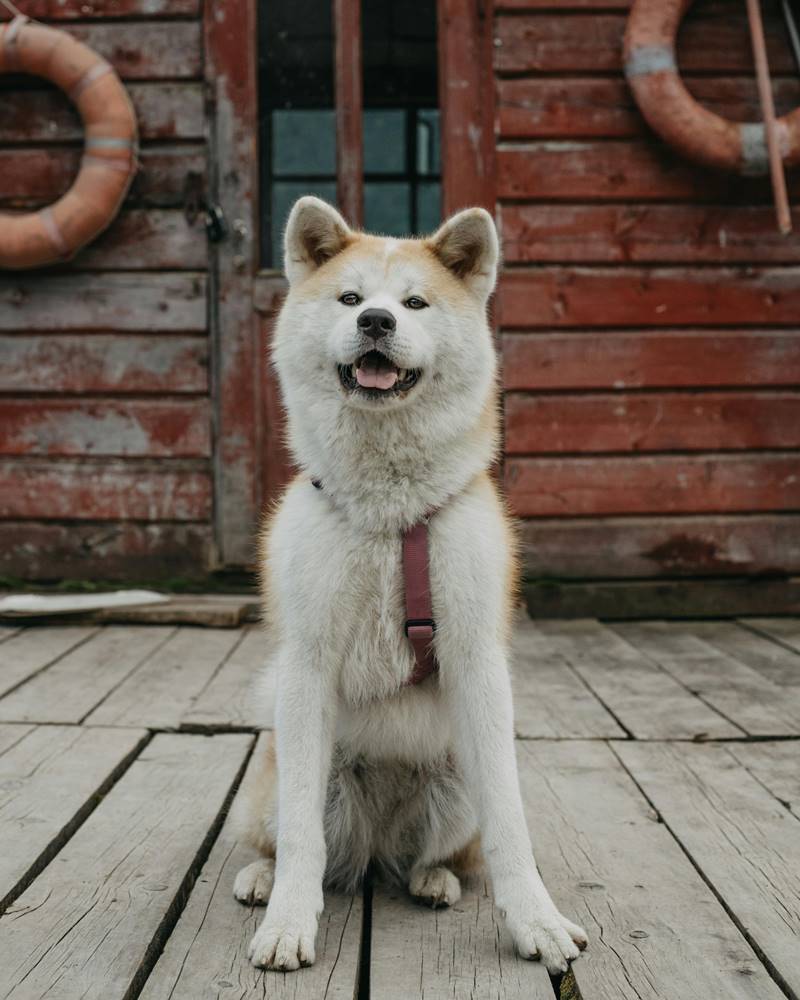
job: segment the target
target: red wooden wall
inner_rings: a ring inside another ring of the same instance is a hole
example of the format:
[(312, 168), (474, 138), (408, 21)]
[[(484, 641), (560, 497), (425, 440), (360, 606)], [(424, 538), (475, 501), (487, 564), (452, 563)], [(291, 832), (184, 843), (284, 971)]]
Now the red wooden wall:
[[(499, 0), (469, 5), (470, 19), (458, 19), (458, 3), (441, 0), (443, 12), (463, 29), (493, 17), (496, 146), (492, 170), (507, 262), (496, 304), (504, 361), (507, 487), (514, 507), (524, 520), (526, 567), (531, 578), (616, 579), (797, 573), (800, 562), (800, 238), (776, 235), (767, 181), (718, 176), (679, 159), (648, 131), (632, 102), (620, 69), (626, 0)], [(203, 573), (219, 563), (213, 522), (228, 523), (239, 508), (215, 504), (214, 451), (218, 471), (236, 466), (215, 443), (211, 386), (215, 363), (208, 314), (236, 310), (239, 341), (261, 357), (282, 283), (273, 276), (252, 277), (250, 258), (230, 240), (217, 259), (227, 301), (209, 302), (209, 251), (201, 224), (189, 225), (184, 212), (187, 176), (206, 176), (211, 115), (203, 80), (211, 72), (201, 0), (26, 0), (26, 12), (68, 27), (113, 62), (125, 80), (138, 110), (143, 140), (142, 169), (124, 209), (108, 233), (70, 265), (44, 273), (0, 274), (0, 577), (50, 578), (88, 576), (161, 579)], [(81, 129), (65, 97), (47, 88), (0, 79), (0, 208), (36, 206), (54, 199), (71, 182), (80, 154)], [(724, 115), (748, 121), (759, 117), (743, 3), (738, 0), (697, 0), (680, 39), (680, 61), (692, 92)], [(253, 495), (271, 493), (285, 472), (279, 440), (268, 432), (279, 408), (268, 383), (257, 403), (261, 419)], [(800, 104), (800, 86), (774, 0), (764, 0), (779, 112)], [(219, 164), (242, 153), (221, 148), (216, 172), (243, 182), (241, 170)], [(452, 186), (448, 203), (487, 198)], [(800, 172), (789, 178), (790, 195), (800, 203)], [(253, 309), (255, 342), (249, 341), (248, 310)]]
[[(141, 169), (123, 211), (110, 230), (71, 265), (46, 272), (0, 273), (0, 576), (38, 578), (95, 576), (163, 579), (204, 572), (212, 563), (211, 433), (206, 293), (207, 243), (202, 225), (188, 226), (183, 209), (187, 174), (206, 172), (201, 0), (29, 0), (20, 4), (28, 14), (67, 28), (110, 60), (124, 79), (137, 110), (142, 138)], [(53, 200), (70, 185), (83, 143), (80, 123), (63, 94), (33, 82), (0, 78), (0, 209), (34, 207)]]
[[(798, 572), (800, 561), (800, 237), (777, 235), (767, 181), (718, 175), (681, 160), (647, 129), (626, 87), (620, 61), (628, 3), (623, 0), (497, 0), (495, 15), (497, 194), (507, 262), (498, 300), (505, 379), (506, 480), (513, 507), (523, 517), (527, 572), (535, 578), (639, 578)], [(679, 62), (692, 93), (723, 115), (740, 120), (760, 119), (744, 5), (733, 0), (697, 0), (680, 35)], [(776, 3), (766, 2), (767, 33), (780, 113), (800, 104), (800, 86)], [(789, 178), (790, 194), (800, 202), (800, 172)]]

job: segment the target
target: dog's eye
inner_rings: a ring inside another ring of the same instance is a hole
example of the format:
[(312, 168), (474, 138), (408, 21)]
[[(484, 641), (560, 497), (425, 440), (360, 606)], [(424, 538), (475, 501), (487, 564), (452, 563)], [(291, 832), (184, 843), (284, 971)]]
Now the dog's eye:
[(362, 302), (362, 298), (355, 292), (350, 291), (342, 294), (339, 298), (339, 302), (348, 306), (357, 306)]
[(418, 296), (411, 296), (403, 303), (406, 308), (417, 310), (428, 307), (428, 303)]

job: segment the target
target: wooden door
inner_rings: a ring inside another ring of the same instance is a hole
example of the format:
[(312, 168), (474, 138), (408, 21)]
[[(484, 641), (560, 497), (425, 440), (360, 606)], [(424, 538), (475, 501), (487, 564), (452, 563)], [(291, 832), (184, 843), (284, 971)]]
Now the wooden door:
[[(212, 248), (210, 293), (213, 354), (216, 447), (214, 465), (215, 534), (221, 566), (231, 567), (253, 565), (255, 531), (261, 507), (278, 495), (290, 472), (290, 462), (282, 443), (280, 399), (266, 360), (272, 329), (285, 289), (285, 280), (277, 267), (263, 268), (259, 242), (262, 215), (259, 203), (257, 0), (228, 0), (205, 5), (206, 74), (210, 104), (210, 159), (209, 200), (221, 207), (227, 222), (228, 236)], [(491, 72), (491, 0), (437, 0), (439, 105), (441, 110), (442, 214), (471, 203), (494, 209), (493, 87)], [(361, 8), (359, 0), (336, 0), (332, 7), (335, 61), (336, 187), (340, 207), (354, 225), (361, 222), (364, 193), (362, 143)]]

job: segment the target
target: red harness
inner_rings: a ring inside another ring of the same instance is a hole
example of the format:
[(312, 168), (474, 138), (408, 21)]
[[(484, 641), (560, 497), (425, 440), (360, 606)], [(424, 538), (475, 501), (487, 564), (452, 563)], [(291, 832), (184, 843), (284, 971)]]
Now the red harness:
[[(436, 626), (433, 617), (430, 583), (428, 521), (427, 517), (405, 531), (402, 536), (403, 568), (406, 619), (404, 626), (404, 632), (414, 650), (415, 666), (406, 682), (406, 686), (417, 685), (439, 669), (432, 644)], [(323, 488), (320, 480), (311, 480), (314, 487), (319, 490)]]

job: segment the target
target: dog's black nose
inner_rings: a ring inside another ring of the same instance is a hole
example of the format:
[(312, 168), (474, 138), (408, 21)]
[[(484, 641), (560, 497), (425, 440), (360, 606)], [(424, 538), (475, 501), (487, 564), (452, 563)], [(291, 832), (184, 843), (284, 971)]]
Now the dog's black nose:
[(396, 320), (392, 313), (385, 309), (377, 308), (371, 308), (363, 311), (357, 318), (357, 325), (359, 330), (376, 341), (390, 333), (394, 332), (396, 328)]

